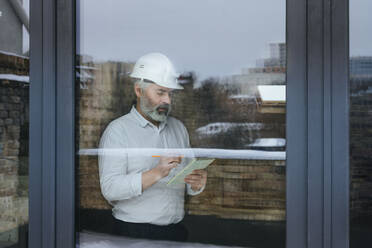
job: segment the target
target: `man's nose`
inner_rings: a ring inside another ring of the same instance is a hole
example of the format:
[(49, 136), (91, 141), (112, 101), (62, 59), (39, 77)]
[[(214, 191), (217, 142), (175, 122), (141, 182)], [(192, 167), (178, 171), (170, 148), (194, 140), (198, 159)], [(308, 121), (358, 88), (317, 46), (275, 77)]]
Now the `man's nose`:
[(169, 93), (168, 93), (164, 94), (164, 95), (162, 99), (162, 102), (167, 104), (171, 104), (171, 97)]

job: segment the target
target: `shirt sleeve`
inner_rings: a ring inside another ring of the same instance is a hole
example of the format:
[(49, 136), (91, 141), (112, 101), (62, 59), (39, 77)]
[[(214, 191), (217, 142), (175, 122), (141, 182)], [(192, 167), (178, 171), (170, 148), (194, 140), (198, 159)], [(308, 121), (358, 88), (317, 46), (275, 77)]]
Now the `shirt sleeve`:
[(126, 147), (124, 136), (117, 127), (108, 125), (100, 140), (99, 159), (98, 158), (99, 166), (99, 171), (101, 191), (103, 195), (109, 202), (128, 199), (142, 194), (142, 173), (127, 174), (127, 168), (128, 164), (127, 155), (124, 150)]
[[(205, 188), (205, 184), (199, 191), (196, 191), (192, 190), (191, 185), (187, 184), (186, 184), (186, 190), (188, 195), (193, 195), (191, 196), (197, 195), (204, 191)], [(185, 126), (183, 126), (185, 139), (187, 146), (186, 144), (186, 148), (191, 148), (189, 137), (189, 136), (188, 132)], [(188, 159), (188, 160), (186, 164), (188, 164), (191, 159)]]

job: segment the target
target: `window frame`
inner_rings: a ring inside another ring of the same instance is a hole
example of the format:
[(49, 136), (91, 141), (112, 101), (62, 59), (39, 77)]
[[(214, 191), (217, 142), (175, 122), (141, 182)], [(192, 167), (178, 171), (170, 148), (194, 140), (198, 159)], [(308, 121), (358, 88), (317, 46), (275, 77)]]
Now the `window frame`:
[[(287, 0), (286, 26), (287, 60), (287, 120), (286, 214), (286, 248), (308, 247), (348, 247), (349, 237), (349, 141), (348, 48), (348, 0)], [(30, 85), (30, 140), (29, 247), (52, 248), (56, 247), (67, 248), (75, 246), (75, 200), (75, 175), (75, 72), (76, 4), (74, 0), (49, 1), (45, 0), (32, 0), (30, 4)]]

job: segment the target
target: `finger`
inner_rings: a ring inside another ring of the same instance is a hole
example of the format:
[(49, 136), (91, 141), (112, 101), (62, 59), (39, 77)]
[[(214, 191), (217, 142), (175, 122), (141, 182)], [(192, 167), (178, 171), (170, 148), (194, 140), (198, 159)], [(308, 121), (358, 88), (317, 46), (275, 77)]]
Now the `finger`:
[(193, 185), (200, 185), (203, 183), (199, 180), (189, 179), (185, 179), (185, 182), (190, 184)]
[(193, 170), (193, 172), (191, 174), (205, 175), (207, 172), (206, 171), (201, 169), (196, 169), (198, 170)]
[(202, 176), (198, 175), (194, 175), (190, 174), (189, 175), (185, 177), (185, 178), (197, 180), (200, 179), (198, 180), (202, 179)]
[(185, 179), (184, 181), (189, 184), (194, 185), (201, 185), (201, 182), (198, 180), (189, 179)]
[(171, 163), (170, 164), (169, 162), (168, 167), (172, 169), (172, 168), (176, 168), (178, 165), (178, 163), (174, 162)]
[(168, 162), (168, 166), (177, 166), (179, 163), (176, 161), (170, 161), (172, 162)]
[(182, 160), (182, 156), (178, 156), (177, 159), (178, 162), (180, 163)]
[(190, 186), (191, 186), (191, 189), (195, 191), (199, 191), (203, 186), (203, 184), (197, 184), (189, 183), (185, 182)]
[(204, 178), (207, 176), (205, 174), (193, 173), (192, 173), (187, 176), (200, 178)]
[(169, 163), (175, 162), (176, 163), (180, 163), (181, 161), (180, 157), (173, 157), (169, 158)]
[(193, 172), (188, 175), (191, 176), (201, 176), (201, 174), (199, 173), (197, 173), (193, 171)]

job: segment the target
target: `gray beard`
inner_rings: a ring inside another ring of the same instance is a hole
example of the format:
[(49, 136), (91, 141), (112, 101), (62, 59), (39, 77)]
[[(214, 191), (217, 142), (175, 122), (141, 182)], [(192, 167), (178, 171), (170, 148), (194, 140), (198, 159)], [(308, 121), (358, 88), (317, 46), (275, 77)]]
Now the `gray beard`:
[(171, 110), (171, 105), (168, 105), (168, 110), (166, 113), (162, 113), (160, 114), (157, 110), (157, 108), (162, 105), (158, 105), (153, 108), (147, 98), (145, 96), (141, 96), (140, 99), (140, 107), (143, 113), (149, 118), (157, 122), (165, 122)]

